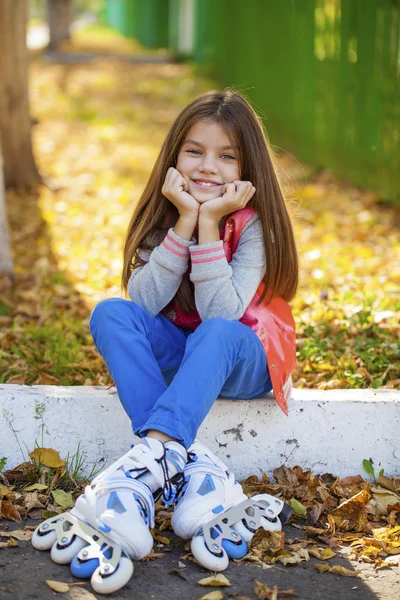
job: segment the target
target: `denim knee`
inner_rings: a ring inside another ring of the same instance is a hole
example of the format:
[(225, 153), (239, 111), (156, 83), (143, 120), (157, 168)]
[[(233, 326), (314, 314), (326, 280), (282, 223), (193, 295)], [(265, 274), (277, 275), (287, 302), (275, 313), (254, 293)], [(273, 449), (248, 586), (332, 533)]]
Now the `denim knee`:
[(104, 328), (112, 321), (114, 321), (126, 311), (126, 313), (123, 317), (126, 323), (128, 320), (128, 313), (131, 317), (132, 312), (143, 310), (140, 306), (133, 302), (122, 298), (110, 298), (100, 301), (93, 309), (89, 321), (89, 329), (93, 337), (93, 332), (100, 327)]
[(224, 336), (234, 337), (237, 336), (240, 338), (245, 337), (246, 331), (245, 326), (237, 320), (230, 320), (223, 318), (219, 317), (215, 317), (204, 321), (199, 325), (196, 331), (207, 332), (207, 334), (213, 334), (217, 337)]

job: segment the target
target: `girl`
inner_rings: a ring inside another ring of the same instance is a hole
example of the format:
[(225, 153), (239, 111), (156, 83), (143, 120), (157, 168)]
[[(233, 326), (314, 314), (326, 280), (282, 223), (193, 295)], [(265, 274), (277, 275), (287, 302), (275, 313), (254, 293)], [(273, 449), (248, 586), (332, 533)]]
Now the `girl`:
[[(295, 295), (298, 282), (298, 262), (292, 227), (272, 163), (269, 146), (259, 119), (250, 104), (236, 91), (210, 91), (191, 101), (173, 123), (129, 225), (125, 243), (122, 283), (131, 300), (115, 298), (102, 301), (93, 310), (89, 327), (97, 348), (105, 360), (135, 434), (143, 440), (95, 479), (72, 511), (117, 541), (132, 558), (140, 559), (150, 553), (153, 542), (149, 528), (154, 527), (154, 498), (162, 494), (167, 502), (176, 501), (171, 526), (184, 539), (192, 538), (204, 523), (247, 498), (226, 466), (195, 437), (200, 426), (217, 397), (244, 399), (259, 398), (273, 389), (277, 403), (286, 414), (291, 388), (291, 373), (295, 364), (295, 330), (289, 303)], [(244, 553), (227, 542), (224, 547), (235, 558)], [(242, 526), (239, 533), (247, 539)]]

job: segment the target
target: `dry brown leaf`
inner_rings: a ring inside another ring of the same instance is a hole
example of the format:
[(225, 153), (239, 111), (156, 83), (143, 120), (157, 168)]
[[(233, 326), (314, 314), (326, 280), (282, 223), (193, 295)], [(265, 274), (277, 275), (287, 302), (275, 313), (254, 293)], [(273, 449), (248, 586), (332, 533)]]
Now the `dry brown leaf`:
[(198, 584), (202, 586), (206, 586), (221, 587), (231, 586), (231, 584), (227, 578), (223, 574), (219, 573), (215, 574), (213, 574), (213, 575), (202, 579), (198, 581)]
[(278, 559), (284, 566), (291, 564), (297, 564), (303, 561), (309, 561), (310, 559), (309, 554), (309, 550), (305, 549), (306, 548), (302, 548), (297, 551), (292, 553), (287, 556), (279, 556)]
[(42, 385), (60, 385), (60, 380), (57, 378), (46, 373), (39, 372), (39, 384)]
[(146, 561), (155, 560), (163, 557), (164, 555), (165, 557), (165, 553), (151, 553), (142, 559), (142, 560)]
[(0, 518), (4, 518), (10, 520), (12, 520), (18, 522), (22, 521), (21, 515), (20, 514), (17, 508), (12, 504), (3, 500), (3, 501), (0, 502)]
[(368, 519), (365, 508), (371, 497), (368, 491), (364, 489), (344, 502), (329, 515), (328, 521), (330, 521), (329, 516), (331, 519), (338, 530), (347, 531), (353, 530), (357, 532), (365, 531), (369, 531)]
[(24, 385), (25, 383), (26, 377), (26, 373), (20, 373), (22, 374), (15, 375), (8, 378), (5, 383), (8, 384), (13, 384)]
[(168, 570), (168, 574), (171, 574), (179, 576), (182, 579), (186, 582), (187, 582), (187, 578), (186, 577), (182, 572), (177, 569), (173, 569), (169, 571)]
[(268, 586), (257, 580), (255, 580), (256, 585), (254, 589), (255, 595), (262, 600), (277, 600), (278, 596), (278, 587), (274, 586), (273, 588), (269, 588)]
[(15, 530), (11, 532), (7, 532), (0, 530), (0, 537), (12, 537), (20, 541), (30, 541), (34, 532), (27, 530)]

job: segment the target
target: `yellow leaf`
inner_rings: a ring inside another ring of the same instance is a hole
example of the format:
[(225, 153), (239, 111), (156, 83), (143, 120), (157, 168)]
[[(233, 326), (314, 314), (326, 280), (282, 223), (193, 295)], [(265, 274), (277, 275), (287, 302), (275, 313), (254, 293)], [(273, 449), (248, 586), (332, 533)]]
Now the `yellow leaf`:
[(73, 507), (75, 503), (71, 494), (66, 492), (62, 490), (53, 490), (52, 494), (56, 503), (64, 508), (71, 508)]
[(325, 560), (327, 560), (336, 556), (336, 554), (332, 549), (328, 547), (329, 548), (321, 548), (319, 549), (320, 553), (320, 559)]
[(199, 600), (222, 600), (224, 596), (224, 595), (221, 591), (217, 590), (215, 590), (201, 597)]
[(8, 541), (8, 547), (17, 547), (18, 545), (17, 541), (12, 537), (10, 537)]
[(0, 484), (0, 498), (5, 497), (12, 495), (12, 492), (10, 488), (2, 484)]
[(323, 573), (330, 570), (330, 569), (329, 565), (325, 564), (316, 564), (315, 567), (319, 573)]
[(315, 370), (320, 371), (332, 371), (336, 370), (337, 367), (332, 365), (328, 363), (317, 363), (313, 365)]
[(337, 565), (336, 566), (328, 567), (330, 572), (349, 577), (357, 577), (358, 573), (359, 572), (352, 571), (341, 566)]
[(67, 592), (71, 589), (67, 583), (60, 582), (53, 580), (46, 580), (47, 585), (54, 591), (59, 592)]
[(306, 508), (298, 501), (294, 498), (293, 497), (290, 501), (291, 506), (294, 510), (295, 514), (303, 518), (306, 518), (307, 514)]
[(170, 540), (167, 537), (158, 535), (154, 535), (154, 539), (160, 543), (165, 545), (169, 545), (170, 544)]
[(36, 483), (23, 488), (23, 491), (27, 491), (25, 492), (37, 490), (42, 491), (48, 489), (48, 485), (44, 484)]
[(55, 450), (51, 448), (37, 448), (28, 455), (37, 462), (39, 462), (43, 465), (51, 468), (55, 468), (64, 467), (66, 463), (60, 458), (59, 453)]
[(198, 584), (204, 586), (212, 586), (216, 587), (220, 586), (221, 587), (230, 586), (231, 584), (227, 578), (226, 578), (223, 574), (219, 573), (206, 578), (204, 578), (198, 581)]

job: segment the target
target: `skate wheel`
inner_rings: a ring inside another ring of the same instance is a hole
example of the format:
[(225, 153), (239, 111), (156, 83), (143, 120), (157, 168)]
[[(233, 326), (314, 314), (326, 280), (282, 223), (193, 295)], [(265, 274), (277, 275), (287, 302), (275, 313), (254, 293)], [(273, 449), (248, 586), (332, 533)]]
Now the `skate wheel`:
[(75, 577), (85, 579), (90, 579), (96, 569), (99, 565), (99, 558), (94, 558), (86, 560), (79, 559), (76, 553), (71, 562), (70, 567), (71, 572)]
[(267, 531), (274, 531), (278, 530), (278, 531), (282, 530), (282, 524), (279, 518), (277, 517), (272, 521), (261, 516), (260, 521), (260, 525)]
[(225, 550), (229, 557), (233, 559), (240, 559), (244, 557), (247, 553), (247, 546), (245, 540), (241, 539), (238, 543), (233, 542), (227, 539), (223, 539), (222, 546)]
[(221, 555), (216, 555), (209, 550), (205, 542), (203, 535), (196, 535), (191, 542), (191, 550), (194, 556), (202, 566), (212, 571), (222, 571), (226, 570), (229, 564), (229, 558), (226, 551), (223, 547), (222, 550)]
[(233, 527), (242, 538), (245, 542), (250, 542), (253, 537), (255, 533), (255, 530), (252, 530), (248, 528), (245, 524), (243, 520), (239, 521), (233, 525)]
[(68, 546), (59, 546), (57, 540), (53, 545), (51, 552), (51, 558), (55, 563), (60, 564), (67, 564), (71, 562), (73, 558), (83, 547), (87, 545), (87, 541), (86, 541), (79, 537), (74, 535), (71, 542)]
[(132, 576), (134, 569), (132, 561), (128, 558), (122, 556), (116, 569), (111, 575), (101, 574), (101, 566), (97, 567), (91, 578), (91, 585), (94, 591), (100, 594), (107, 594), (112, 593), (118, 590), (128, 583)]
[(33, 534), (31, 541), (34, 548), (38, 550), (49, 550), (53, 545), (57, 539), (57, 532), (53, 529), (46, 532), (41, 532), (41, 525), (36, 528)]

